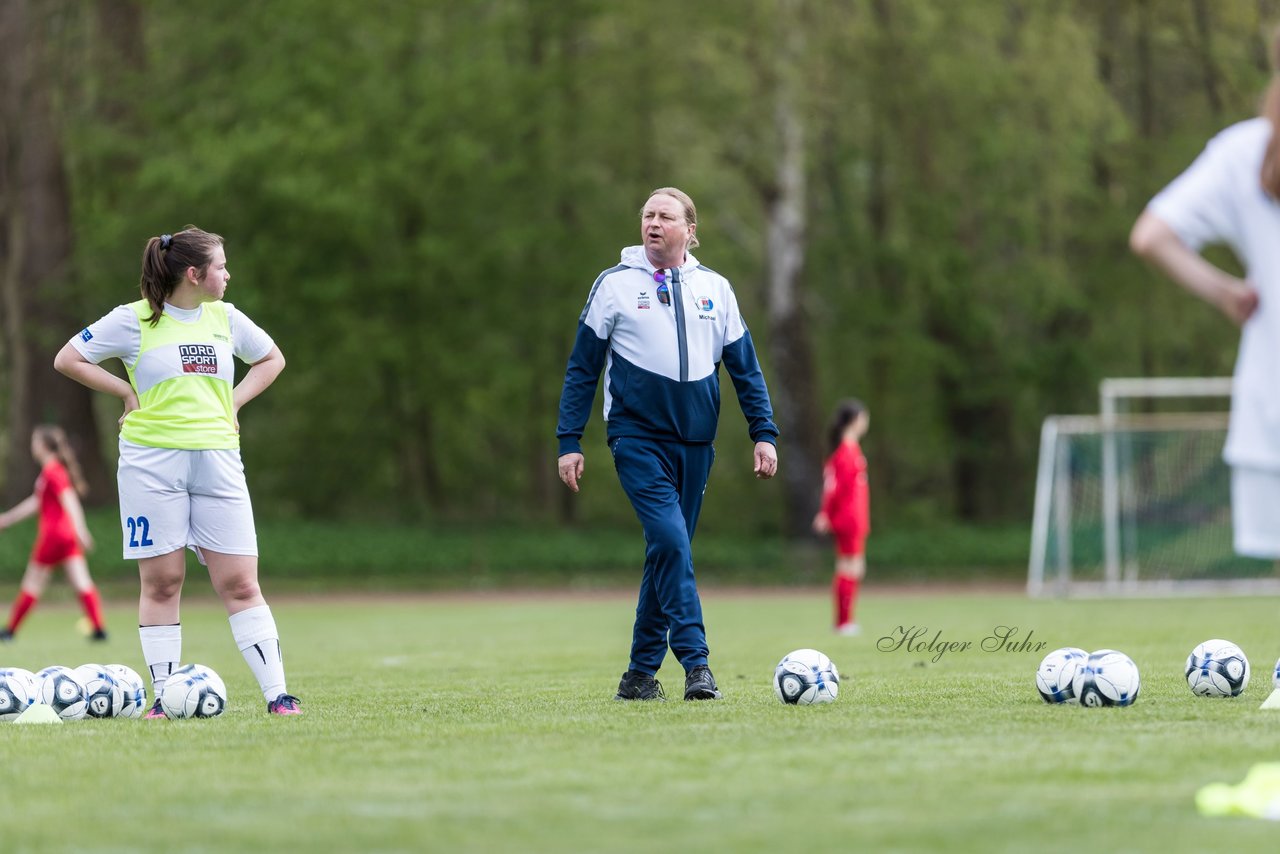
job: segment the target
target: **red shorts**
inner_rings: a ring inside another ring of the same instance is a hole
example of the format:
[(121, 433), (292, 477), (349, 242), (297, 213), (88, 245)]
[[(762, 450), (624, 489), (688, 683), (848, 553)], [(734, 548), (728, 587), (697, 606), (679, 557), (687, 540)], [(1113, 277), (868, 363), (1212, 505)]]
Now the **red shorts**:
[(837, 557), (851, 557), (863, 555), (865, 551), (865, 545), (866, 535), (855, 529), (835, 532)]
[(31, 560), (36, 563), (48, 566), (54, 566), (62, 563), (69, 559), (83, 554), (80, 544), (74, 535), (68, 536), (56, 533), (46, 533), (38, 537), (32, 552)]

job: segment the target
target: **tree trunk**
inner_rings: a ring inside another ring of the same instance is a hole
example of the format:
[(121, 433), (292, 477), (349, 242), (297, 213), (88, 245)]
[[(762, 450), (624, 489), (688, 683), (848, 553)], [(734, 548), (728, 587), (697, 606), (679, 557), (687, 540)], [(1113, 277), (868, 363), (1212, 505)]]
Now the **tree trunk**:
[(1155, 135), (1155, 97), (1153, 73), (1152, 46), (1151, 34), (1154, 23), (1152, 19), (1150, 0), (1137, 0), (1138, 18), (1136, 30), (1137, 89), (1138, 99), (1138, 125), (1141, 139), (1145, 142), (1151, 141)]
[[(1116, 59), (1113, 39), (1120, 27), (1118, 10), (1114, 4), (1105, 3), (1099, 11), (1096, 39), (1096, 57), (1098, 78), (1108, 92), (1113, 92), (1115, 81), (1115, 71)], [(1092, 156), (1095, 186), (1104, 193), (1111, 193), (1114, 176), (1114, 172), (1105, 152), (1103, 145), (1099, 143)]]
[[(574, 106), (582, 101), (581, 47), (579, 37), (590, 12), (571, 0), (562, 0), (551, 13), (541, 10), (538, 3), (530, 3), (529, 51), (528, 58), (531, 73), (546, 80), (548, 97), (557, 101), (547, 112), (547, 120), (530, 123), (523, 147), (536, 155), (540, 178), (531, 188), (555, 213), (558, 226), (569, 234), (578, 233), (581, 223), (578, 199), (562, 165), (572, 161), (579, 135), (581, 112)], [(521, 345), (524, 362), (531, 367), (527, 417), (530, 424), (546, 423), (549, 415), (554, 417), (564, 369), (563, 335), (565, 317), (542, 311), (524, 314), (530, 333)], [(556, 468), (558, 451), (555, 438), (542, 430), (531, 431), (525, 448), (530, 474), (530, 485), (526, 503), (540, 514), (553, 511), (563, 525), (577, 523), (580, 502), (560, 483)], [(558, 250), (544, 244), (531, 247), (534, 266), (554, 269)]]
[(1197, 42), (1197, 52), (1199, 56), (1206, 98), (1213, 116), (1220, 123), (1223, 110), (1223, 102), (1221, 94), (1220, 74), (1213, 55), (1212, 31), (1209, 6), (1205, 0), (1192, 0)]
[[(1139, 0), (1137, 8), (1136, 45), (1139, 145), (1143, 155), (1140, 168), (1146, 172), (1137, 186), (1150, 187), (1151, 181), (1149, 177), (1151, 158), (1150, 154), (1156, 144), (1156, 107), (1151, 34), (1154, 26), (1150, 0)], [(1141, 376), (1152, 376), (1156, 373), (1155, 358), (1156, 346), (1153, 342), (1150, 324), (1139, 324), (1139, 357)]]
[(1271, 58), (1270, 54), (1273, 40), (1274, 23), (1276, 16), (1276, 5), (1274, 0), (1257, 0), (1255, 8), (1255, 31), (1258, 35), (1253, 40), (1253, 62), (1258, 71), (1264, 74), (1272, 71)]
[(820, 423), (817, 413), (812, 350), (801, 296), (806, 234), (805, 130), (799, 101), (801, 88), (799, 76), (804, 53), (804, 41), (797, 0), (781, 0), (779, 18), (785, 30), (779, 38), (775, 69), (777, 85), (774, 104), (774, 123), (779, 145), (772, 191), (766, 195), (768, 268), (767, 305), (774, 376), (771, 394), (784, 437), (780, 472), (784, 485), (786, 511), (785, 530), (789, 536), (805, 536), (820, 499), (821, 466)]
[(90, 486), (90, 501), (101, 502), (111, 497), (92, 407), (91, 391), (55, 373), (52, 364), (54, 355), (87, 318), (80, 317), (74, 302), (70, 264), (73, 244), (69, 197), (60, 137), (54, 114), (53, 74), (37, 5), (24, 0), (0, 2), (0, 136), (0, 229), (4, 260), (0, 275), (8, 391), (7, 431), (10, 449), (5, 465), (3, 496), (9, 503), (29, 493), (37, 471), (27, 448), (33, 426), (52, 421), (66, 428)]

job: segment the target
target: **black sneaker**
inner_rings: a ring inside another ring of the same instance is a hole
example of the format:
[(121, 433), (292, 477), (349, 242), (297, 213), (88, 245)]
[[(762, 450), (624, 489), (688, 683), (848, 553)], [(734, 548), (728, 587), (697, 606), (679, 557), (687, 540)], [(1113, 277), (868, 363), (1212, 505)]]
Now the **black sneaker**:
[(699, 665), (694, 667), (687, 673), (684, 700), (699, 700), (720, 699), (722, 695), (719, 691), (711, 671), (707, 665)]
[(614, 700), (666, 700), (661, 684), (651, 675), (636, 671), (629, 670), (623, 674)]
[(105, 630), (96, 628), (90, 636), (90, 640), (94, 642), (105, 642), (108, 640), (108, 636)]
[(13, 633), (7, 629), (0, 629), (0, 642), (8, 642), (12, 641), (14, 637)]
[(163, 710), (161, 702), (158, 697), (151, 708), (143, 717), (143, 719), (165, 719), (168, 717)]

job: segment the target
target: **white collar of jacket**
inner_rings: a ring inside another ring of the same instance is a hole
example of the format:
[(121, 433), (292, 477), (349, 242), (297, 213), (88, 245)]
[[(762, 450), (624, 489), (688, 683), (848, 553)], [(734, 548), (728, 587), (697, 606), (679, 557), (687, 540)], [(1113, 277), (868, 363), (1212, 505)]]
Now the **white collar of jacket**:
[[(642, 245), (625, 247), (621, 253), (620, 263), (627, 267), (641, 269), (652, 275), (657, 269), (650, 261)], [(691, 273), (699, 266), (699, 262), (690, 252), (686, 251), (686, 259), (680, 270), (682, 279), (687, 279)]]

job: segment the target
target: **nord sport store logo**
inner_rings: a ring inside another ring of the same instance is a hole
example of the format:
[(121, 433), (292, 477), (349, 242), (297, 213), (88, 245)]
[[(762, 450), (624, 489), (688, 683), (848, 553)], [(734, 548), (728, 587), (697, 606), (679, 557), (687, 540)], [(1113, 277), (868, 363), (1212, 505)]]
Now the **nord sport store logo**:
[[(922, 626), (898, 626), (889, 634), (878, 639), (876, 646), (880, 652), (905, 651), (909, 653), (931, 655), (932, 663), (937, 663), (949, 652), (965, 652), (973, 650), (975, 642), (970, 640), (945, 640), (941, 629), (930, 634), (929, 628)], [(1019, 627), (1002, 625), (994, 628), (992, 632), (977, 642), (978, 649), (988, 653), (1011, 652), (1041, 652), (1048, 646), (1047, 642), (1033, 640), (1034, 630), (1029, 630), (1024, 638), (1018, 639)]]
[(218, 371), (218, 360), (215, 346), (204, 344), (196, 344), (194, 345), (179, 345), (179, 354), (183, 372), (187, 373), (210, 374), (216, 375)]

